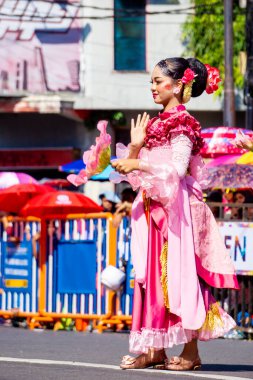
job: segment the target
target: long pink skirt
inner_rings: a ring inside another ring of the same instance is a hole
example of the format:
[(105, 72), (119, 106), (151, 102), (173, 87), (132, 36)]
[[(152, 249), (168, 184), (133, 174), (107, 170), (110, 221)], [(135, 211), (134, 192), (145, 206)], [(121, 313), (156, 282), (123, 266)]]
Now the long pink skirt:
[(147, 262), (147, 266), (146, 285), (145, 290), (140, 283), (135, 282), (134, 292), (134, 296), (132, 328), (130, 335), (129, 348), (131, 353), (146, 353), (150, 347), (157, 349), (168, 348), (174, 345), (183, 344), (189, 342), (193, 339), (206, 340), (217, 338), (223, 335), (235, 326), (235, 321), (220, 307), (211, 294), (209, 287), (200, 278), (200, 283), (207, 314), (206, 319), (200, 330), (187, 330), (182, 327), (181, 318), (169, 312), (164, 303), (164, 296), (160, 278), (161, 278), (161, 268), (160, 257), (165, 240), (162, 234), (153, 220), (151, 212), (150, 218), (149, 231), (149, 238)]

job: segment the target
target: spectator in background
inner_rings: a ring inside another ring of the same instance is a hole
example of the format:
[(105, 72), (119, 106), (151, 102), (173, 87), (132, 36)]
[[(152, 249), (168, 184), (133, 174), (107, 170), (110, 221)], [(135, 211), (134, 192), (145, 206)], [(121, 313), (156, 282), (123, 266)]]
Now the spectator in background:
[[(234, 203), (234, 197), (235, 189), (228, 188), (224, 190), (222, 199), (222, 203), (226, 203), (224, 204), (230, 203)], [(225, 206), (223, 207), (224, 217), (226, 219), (231, 219), (232, 210), (231, 207), (227, 206)]]
[[(234, 203), (239, 204), (245, 204), (253, 203), (253, 193), (252, 189), (237, 189), (237, 190), (234, 194)], [(253, 207), (248, 207), (247, 209), (246, 207), (243, 213), (243, 208), (235, 208), (237, 209), (239, 218), (237, 219), (247, 218), (245, 219), (252, 220), (253, 218)], [(235, 209), (234, 214), (236, 214), (236, 210)]]
[(2, 212), (1, 215), (1, 220), (3, 228), (3, 231), (6, 233), (7, 241), (12, 242), (19, 244), (20, 242), (20, 237), (16, 234), (15, 233), (14, 229), (14, 225), (13, 221), (11, 217), (15, 216), (15, 214)]
[(213, 190), (209, 193), (207, 195), (206, 200), (208, 203), (212, 203), (212, 205), (209, 205), (210, 208), (215, 218), (218, 218), (222, 216), (220, 212), (220, 208), (219, 205), (215, 205), (215, 203), (221, 203), (222, 201), (222, 191), (219, 189), (215, 190)]
[(242, 212), (242, 208), (236, 207), (232, 207), (231, 210), (230, 219), (233, 220), (242, 220), (243, 213)]
[(101, 206), (103, 207), (103, 211), (105, 212), (109, 212), (113, 214), (116, 212), (116, 205), (121, 202), (119, 198), (114, 192), (110, 191), (107, 191), (99, 195), (99, 199), (101, 200)]
[(133, 203), (136, 196), (136, 192), (129, 187), (130, 188), (125, 188), (121, 193), (121, 202), (116, 205), (116, 211), (114, 215), (113, 224), (114, 228), (118, 228), (124, 216), (131, 216), (132, 206)]

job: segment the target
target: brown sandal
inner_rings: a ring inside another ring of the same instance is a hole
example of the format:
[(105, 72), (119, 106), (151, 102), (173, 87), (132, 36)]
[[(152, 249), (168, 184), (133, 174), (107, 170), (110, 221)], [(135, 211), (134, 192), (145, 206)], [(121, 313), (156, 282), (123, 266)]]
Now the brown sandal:
[(164, 365), (158, 365), (154, 367), (157, 369), (163, 370), (180, 371), (198, 370), (201, 368), (201, 364), (202, 364), (200, 359), (198, 356), (194, 361), (186, 360), (185, 360), (181, 357), (179, 357), (175, 356), (170, 359), (168, 363), (167, 361)]
[(165, 352), (162, 353), (162, 354), (155, 356), (152, 359), (152, 356), (148, 354), (142, 354), (137, 357), (125, 356), (122, 359), (120, 366), (121, 369), (143, 369), (151, 367), (155, 367), (156, 365), (163, 364), (164, 366), (165, 361), (167, 358)]

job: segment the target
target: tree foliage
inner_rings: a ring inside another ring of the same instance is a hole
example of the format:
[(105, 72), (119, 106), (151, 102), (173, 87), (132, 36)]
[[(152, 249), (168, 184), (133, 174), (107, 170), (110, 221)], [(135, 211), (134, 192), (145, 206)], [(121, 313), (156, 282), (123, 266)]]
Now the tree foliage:
[[(194, 15), (189, 15), (182, 27), (182, 41), (185, 48), (184, 52), (184, 56), (192, 56), (197, 58), (203, 62), (219, 68), (223, 81), (224, 79), (224, 4), (223, 0), (190, 0), (195, 10)], [(239, 1), (235, 1), (231, 0), (233, 3), (233, 69), (235, 87), (239, 89), (243, 88), (244, 78), (240, 71), (240, 52), (245, 50), (245, 18), (246, 14), (245, 9), (239, 8)], [(218, 94), (221, 95), (223, 88), (221, 84)]]

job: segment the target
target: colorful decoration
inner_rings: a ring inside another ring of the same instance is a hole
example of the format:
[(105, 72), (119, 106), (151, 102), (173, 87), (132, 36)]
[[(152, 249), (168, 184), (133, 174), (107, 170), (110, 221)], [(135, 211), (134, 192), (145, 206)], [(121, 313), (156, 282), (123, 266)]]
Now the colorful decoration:
[(247, 165), (235, 164), (230, 165), (222, 165), (215, 167), (207, 168), (208, 172), (208, 179), (210, 186), (206, 187), (219, 188), (246, 188), (253, 187), (253, 166)]
[(107, 132), (106, 134), (106, 129), (108, 122), (104, 120), (98, 122), (97, 128), (100, 132), (100, 136), (96, 138), (96, 145), (92, 145), (89, 150), (84, 152), (83, 157), (83, 161), (86, 166), (84, 170), (83, 168), (78, 174), (71, 174), (66, 177), (73, 185), (78, 186), (84, 184), (93, 176), (102, 172), (109, 165), (111, 156), (111, 148), (110, 150), (111, 137)]
[(207, 94), (211, 94), (216, 91), (218, 90), (218, 83), (221, 82), (220, 74), (218, 69), (214, 67), (211, 67), (209, 64), (205, 64), (206, 70), (207, 68), (208, 76), (206, 90)]
[(244, 153), (240, 158), (239, 157), (236, 163), (239, 164), (249, 165), (253, 165), (253, 152), (248, 152)]
[(208, 168), (215, 167), (222, 165), (240, 164), (245, 165), (253, 165), (253, 152), (247, 152), (241, 155), (228, 155), (220, 156), (216, 158), (210, 160), (206, 163), (206, 167)]
[[(242, 155), (247, 151), (243, 148), (235, 145), (235, 141), (237, 133), (241, 129), (230, 127), (221, 126), (219, 127), (215, 127), (202, 130), (201, 135), (204, 140), (205, 146), (201, 150), (201, 155), (205, 158), (213, 158), (226, 155)], [(253, 131), (244, 129), (246, 130), (241, 130), (248, 138), (253, 138)]]

